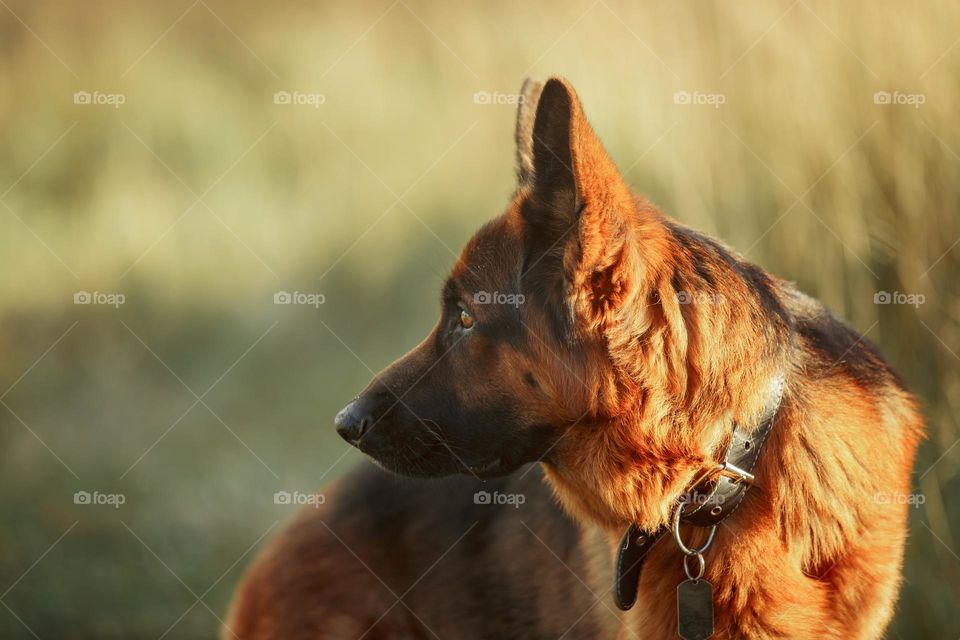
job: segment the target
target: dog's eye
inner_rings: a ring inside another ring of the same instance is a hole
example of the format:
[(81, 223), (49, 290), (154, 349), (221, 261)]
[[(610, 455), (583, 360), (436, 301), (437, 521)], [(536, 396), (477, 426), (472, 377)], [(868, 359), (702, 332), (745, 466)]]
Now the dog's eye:
[(459, 322), (460, 326), (464, 329), (469, 329), (473, 327), (475, 323), (475, 321), (473, 317), (470, 313), (463, 309), (461, 309), (460, 312)]

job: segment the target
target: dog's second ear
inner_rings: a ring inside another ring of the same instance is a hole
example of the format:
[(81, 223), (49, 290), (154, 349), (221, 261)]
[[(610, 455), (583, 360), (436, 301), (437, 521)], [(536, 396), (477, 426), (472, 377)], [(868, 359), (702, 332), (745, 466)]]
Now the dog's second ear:
[(533, 130), (538, 103), (543, 86), (543, 82), (532, 78), (526, 78), (520, 90), (515, 133), (518, 181), (521, 186), (531, 184), (534, 169), (533, 160)]
[[(566, 293), (572, 300), (571, 312), (593, 326), (600, 325), (606, 312), (623, 300), (631, 277), (629, 247), (632, 231), (629, 225), (636, 206), (631, 193), (585, 117), (579, 98), (568, 81), (551, 77), (541, 89), (531, 134), (532, 171), (527, 182), (520, 185), (528, 194), (522, 213), (532, 228), (534, 243), (545, 251), (544, 262), (553, 264), (564, 276)], [(523, 158), (525, 153), (518, 150), (518, 157)]]

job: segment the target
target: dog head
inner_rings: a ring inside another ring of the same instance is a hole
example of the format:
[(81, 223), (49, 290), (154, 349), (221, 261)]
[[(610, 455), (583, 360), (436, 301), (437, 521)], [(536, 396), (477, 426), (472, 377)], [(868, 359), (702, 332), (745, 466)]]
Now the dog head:
[[(611, 409), (613, 388), (603, 330), (610, 317), (631, 300), (645, 274), (635, 249), (646, 231), (637, 204), (587, 122), (574, 89), (564, 80), (552, 79), (544, 84), (528, 80), (523, 87), (516, 129), (519, 187), (506, 212), (486, 225), (469, 241), (443, 288), (440, 319), (422, 343), (375, 377), (366, 389), (336, 416), (337, 431), (347, 440), (387, 468), (406, 474), (432, 477), (465, 471), (481, 475), (508, 473), (525, 463), (550, 457), (552, 447), (572, 424), (591, 422)], [(654, 233), (645, 242), (658, 242)]]

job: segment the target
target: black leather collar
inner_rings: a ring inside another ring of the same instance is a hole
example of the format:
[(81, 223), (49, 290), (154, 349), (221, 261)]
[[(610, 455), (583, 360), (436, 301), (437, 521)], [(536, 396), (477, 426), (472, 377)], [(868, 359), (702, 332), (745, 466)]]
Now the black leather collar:
[[(749, 430), (738, 424), (734, 425), (732, 439), (722, 462), (715, 468), (706, 472), (679, 500), (686, 503), (681, 516), (681, 521), (695, 526), (708, 527), (716, 526), (739, 507), (753, 482), (752, 472), (772, 427), (783, 396), (784, 376), (780, 374), (773, 379), (764, 410), (756, 427)], [(632, 523), (621, 538), (616, 559), (613, 595), (616, 605), (623, 611), (629, 610), (636, 601), (639, 581), (644, 561), (651, 550), (671, 529), (667, 525), (652, 533), (644, 532)]]

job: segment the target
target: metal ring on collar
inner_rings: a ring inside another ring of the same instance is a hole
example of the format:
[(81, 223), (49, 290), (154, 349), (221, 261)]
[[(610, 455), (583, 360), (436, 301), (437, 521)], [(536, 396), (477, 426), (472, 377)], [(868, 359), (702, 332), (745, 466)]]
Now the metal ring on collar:
[(714, 539), (717, 528), (717, 525), (711, 526), (707, 540), (700, 548), (692, 549), (686, 546), (681, 538), (679, 527), (684, 503), (678, 503), (673, 515), (672, 522), (672, 530), (675, 541), (680, 550), (687, 556), (691, 556), (704, 553), (710, 546)]
[[(704, 576), (705, 568), (705, 562), (702, 553), (697, 553), (693, 555), (684, 555), (683, 560), (684, 570), (688, 578), (691, 580), (697, 581)], [(696, 573), (691, 572), (688, 565), (688, 560), (694, 556), (698, 561), (697, 569)]]

